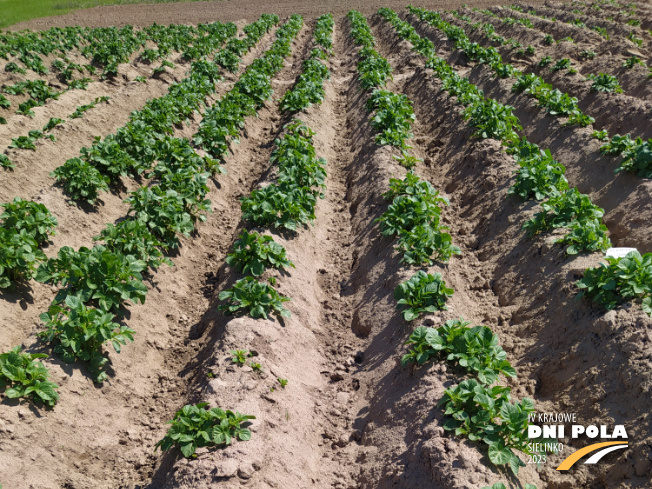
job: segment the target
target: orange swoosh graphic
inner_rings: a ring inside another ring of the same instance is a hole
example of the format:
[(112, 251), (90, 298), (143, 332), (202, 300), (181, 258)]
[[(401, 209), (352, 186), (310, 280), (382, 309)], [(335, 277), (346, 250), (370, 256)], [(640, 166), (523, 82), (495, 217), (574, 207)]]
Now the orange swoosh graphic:
[(617, 441), (615, 442), (603, 442), (590, 445), (579, 450), (573, 453), (562, 462), (556, 469), (556, 470), (560, 471), (569, 469), (581, 458), (585, 455), (601, 448), (614, 445), (627, 445), (628, 442)]

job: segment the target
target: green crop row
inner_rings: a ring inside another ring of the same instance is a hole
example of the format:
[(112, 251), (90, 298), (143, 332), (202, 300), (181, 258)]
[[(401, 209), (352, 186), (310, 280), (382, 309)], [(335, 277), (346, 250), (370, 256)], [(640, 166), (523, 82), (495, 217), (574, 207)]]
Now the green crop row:
[[(567, 117), (568, 121), (564, 125), (578, 124), (581, 128), (591, 124), (595, 121), (579, 109), (577, 98), (571, 96), (556, 89), (544, 81), (542, 77), (532, 73), (525, 74), (509, 69), (504, 69), (507, 65), (503, 65), (500, 56), (494, 48), (483, 48), (475, 43), (470, 43), (461, 28), (447, 24), (438, 14), (429, 14), (421, 17), (445, 32), (451, 40), (456, 41), (456, 46), (464, 51), (469, 58), (480, 63), (489, 63), (496, 72), (507, 73), (517, 78), (511, 90), (516, 93), (524, 93), (538, 100), (539, 106), (547, 109), (548, 113), (554, 116)], [(652, 178), (652, 159), (646, 157), (648, 144), (639, 139), (639, 147), (644, 146), (638, 153), (629, 153), (615, 172), (628, 171), (645, 178)], [(603, 73), (595, 75), (588, 75), (587, 79), (593, 81), (590, 91), (623, 93), (616, 77)], [(551, 71), (558, 71), (562, 69), (572, 69), (570, 59), (562, 58), (551, 67)], [(552, 60), (549, 56), (540, 61), (540, 66), (547, 66)], [(621, 137), (617, 135), (613, 137), (617, 139)], [(630, 62), (627, 67), (632, 67)]]
[(318, 104), (323, 101), (325, 94), (323, 84), (325, 80), (330, 78), (330, 72), (328, 68), (320, 59), (326, 59), (332, 52), (332, 31), (334, 24), (332, 14), (327, 14), (320, 17), (317, 22), (314, 33), (315, 47), (308, 58), (303, 63), (303, 71), (298, 77), (292, 90), (287, 91), (281, 99), (279, 105), (280, 111), (294, 113), (304, 110), (313, 104)]
[[(511, 107), (503, 105), (492, 99), (485, 98), (479, 89), (458, 75), (443, 58), (436, 56), (434, 45), (428, 40), (420, 37), (409, 23), (403, 21), (393, 12), (382, 9), (381, 14), (394, 25), (400, 25), (399, 35), (413, 44), (416, 51), (425, 56), (427, 66), (433, 68), (435, 76), (441, 79), (443, 89), (456, 96), (460, 104), (467, 106), (464, 115), (476, 129), (475, 137), (498, 139), (507, 145), (509, 153), (513, 154), (521, 168), (517, 173), (517, 178), (511, 192), (523, 198), (548, 198), (544, 205), (548, 207), (556, 207), (565, 196), (576, 195), (576, 190), (567, 195), (567, 182), (564, 177), (565, 167), (552, 159), (549, 151), (541, 151), (539, 147), (519, 138), (517, 131), (522, 129), (517, 117), (513, 115)], [(567, 253), (589, 252), (606, 249), (610, 244), (600, 217), (594, 217), (589, 221), (567, 221), (565, 226), (569, 229), (568, 235), (558, 242), (568, 245), (566, 249)], [(410, 11), (426, 21), (432, 17), (434, 23), (440, 18), (439, 14), (409, 7)], [(591, 228), (581, 232), (579, 228), (588, 223)], [(493, 51), (484, 51), (489, 57)], [(588, 196), (583, 196), (583, 201), (587, 200)], [(580, 203), (576, 198), (573, 203)]]
[[(264, 228), (296, 230), (299, 224), (305, 224), (314, 218), (314, 206), (325, 181), (324, 160), (316, 157), (312, 139), (315, 133), (299, 120), (293, 120), (286, 128), (285, 136), (275, 141), (276, 147), (270, 159), (278, 166), (277, 182), (260, 189), (241, 199), (243, 221)], [(286, 250), (270, 237), (243, 230), (234, 245), (233, 252), (227, 256), (227, 263), (248, 276), (238, 280), (231, 288), (221, 292), (219, 298), (228, 302), (218, 307), (227, 314), (249, 314), (253, 319), (266, 318), (271, 314), (280, 317), (290, 317), (290, 313), (281, 303), (291, 300), (279, 294), (272, 285), (256, 280), (269, 268), (281, 270), (295, 265), (286, 258)]]
[(444, 231), (448, 228), (440, 224), (441, 206), (450, 204), (446, 198), (439, 196), (439, 192), (434, 189), (428, 181), (420, 180), (418, 176), (410, 171), (403, 180), (395, 179), (390, 179), (390, 190), (383, 196), (392, 202), (385, 213), (378, 219), (383, 235), (398, 237), (396, 249), (403, 254), (401, 261), (410, 266), (423, 266), (432, 265), (434, 261), (448, 262), (452, 255), (460, 253), (460, 249), (452, 244), (452, 239), (449, 233)]
[[(166, 158), (169, 153), (179, 151), (200, 159), (187, 140), (170, 141), (170, 136), (174, 130), (203, 106), (207, 97), (215, 91), (215, 83), (221, 80), (217, 66), (209, 61), (201, 60), (192, 63), (189, 75), (180, 82), (171, 86), (166, 95), (149, 101), (141, 110), (132, 112), (128, 123), (102, 140), (98, 137), (90, 148), (82, 148), (80, 157), (71, 159), (54, 171), (53, 175), (73, 200), (83, 200), (93, 205), (100, 191), (106, 191), (110, 185), (119, 185), (121, 177), (139, 175), (152, 165), (155, 160)], [(246, 43), (249, 50), (279, 19), (263, 15), (258, 21), (244, 28), (247, 32)], [(219, 164), (206, 156), (205, 165), (213, 173), (221, 171)], [(232, 52), (228, 45), (222, 51)]]
[[(606, 144), (600, 148), (601, 153), (608, 155), (619, 155), (623, 158), (615, 173), (623, 171), (629, 171), (645, 178), (652, 178), (652, 138), (646, 141), (641, 138), (636, 138), (634, 141), (629, 134), (622, 136), (617, 134)], [(605, 131), (593, 135), (603, 139), (609, 139)]]
[(230, 91), (217, 103), (206, 112), (193, 142), (204, 150), (214, 158), (223, 159), (229, 150), (231, 140), (237, 142), (246, 117), (255, 114), (272, 95), (271, 78), (282, 69), (285, 57), (289, 56), (291, 42), (302, 27), (303, 21), (299, 15), (293, 15), (277, 32), (277, 38), (270, 49), (260, 58), (254, 61)]
[[(468, 327), (469, 323), (460, 318), (446, 323), (438, 328), (418, 327), (406, 342), (411, 348), (403, 358), (403, 364), (415, 363), (421, 365), (432, 359), (446, 360), (463, 371), (468, 378), (456, 386), (446, 390), (440, 402), (446, 416), (445, 429), (487, 445), (489, 458), (497, 466), (508, 465), (515, 475), (525, 465), (514, 451), (534, 455), (529, 446), (532, 441), (527, 437), (528, 415), (534, 412), (534, 402), (526, 397), (517, 403), (510, 400), (510, 388), (490, 385), (497, 381), (501, 373), (510, 377), (516, 377), (516, 371), (506, 359), (506, 354), (499, 345), (497, 336), (486, 326)], [(484, 98), (482, 92), (450, 69), (437, 55), (431, 42), (418, 36), (412, 26), (401, 20), (392, 10), (381, 8), (379, 14), (394, 25), (399, 36), (411, 42), (416, 51), (426, 56), (429, 65), (442, 80), (443, 89), (457, 96), (460, 103), (467, 106), (465, 116), (477, 130), (475, 135), (482, 138), (491, 137), (507, 142), (513, 149), (523, 145), (517, 135), (518, 121), (511, 113), (511, 109)], [(423, 312), (432, 312), (446, 308), (445, 302), (454, 291), (447, 287), (439, 274), (430, 275), (420, 271), (407, 281), (398, 285), (394, 293), (406, 321), (414, 320)], [(525, 166), (525, 160), (550, 157), (533, 144), (520, 156)], [(405, 220), (417, 215), (413, 212), (402, 212)], [(427, 210), (428, 205), (420, 204), (419, 212)], [(410, 190), (409, 195), (417, 194), (416, 190)]]
[[(16, 198), (10, 203), (0, 204), (5, 209), (0, 218), (0, 289), (12, 288), (35, 276), (37, 264), (45, 261), (46, 257), (41, 248), (54, 233), (57, 221), (43, 204)], [(18, 345), (11, 352), (0, 354), (0, 388), (7, 398), (27, 398), (35, 402), (41, 402), (50, 407), (58, 401), (57, 385), (48, 380), (48, 370), (37, 360), (48, 356), (44, 354), (21, 353), (22, 348)]]
[(142, 187), (131, 193), (126, 201), (130, 206), (127, 218), (115, 226), (109, 225), (102, 234), (94, 239), (105, 243), (89, 249), (81, 248), (77, 251), (67, 247), (60, 248), (58, 255), (40, 266), (36, 275), (37, 280), (61, 287), (48, 311), (40, 316), (47, 329), (38, 335), (52, 345), (54, 349), (65, 361), (80, 360), (88, 364), (88, 368), (97, 383), (107, 379), (105, 369), (108, 359), (102, 352), (103, 345), (108, 341), (118, 353), (125, 342), (133, 340), (134, 331), (117, 321), (122, 315), (128, 302), (144, 302), (148, 288), (143, 282), (143, 274), (165, 262), (170, 263), (163, 254), (166, 250), (179, 246), (178, 235), (191, 235), (198, 221), (203, 221), (210, 210), (210, 201), (206, 199), (208, 172), (211, 168), (206, 159), (197, 155), (187, 139), (180, 139), (166, 135), (157, 141), (166, 148), (152, 158), (158, 163), (144, 175), (156, 184)]

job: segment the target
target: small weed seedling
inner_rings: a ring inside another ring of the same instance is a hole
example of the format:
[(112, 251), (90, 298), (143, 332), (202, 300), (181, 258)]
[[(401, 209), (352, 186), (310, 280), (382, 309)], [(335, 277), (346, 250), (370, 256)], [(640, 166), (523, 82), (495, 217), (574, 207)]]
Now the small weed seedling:
[(246, 359), (252, 356), (249, 350), (244, 350), (240, 349), (238, 350), (231, 350), (231, 354), (235, 355), (231, 359), (233, 363), (239, 366), (242, 366), (246, 364)]

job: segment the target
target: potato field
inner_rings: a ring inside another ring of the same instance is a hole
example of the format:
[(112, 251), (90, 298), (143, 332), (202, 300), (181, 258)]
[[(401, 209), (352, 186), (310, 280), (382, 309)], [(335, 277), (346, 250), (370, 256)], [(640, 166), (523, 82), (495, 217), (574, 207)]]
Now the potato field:
[(161, 23), (158, 13), (105, 26), (124, 7), (113, 7), (91, 27), (80, 14), (34, 21), (37, 28), (0, 31), (0, 486), (5, 489), (267, 489), (502, 489), (649, 488), (652, 480), (652, 4), (643, 0), (597, 0), (571, 3), (459, 4), (448, 10), (433, 5), (369, 6), (325, 4), (308, 11), (283, 4), (239, 12), (227, 2), (172, 5), (202, 14)]

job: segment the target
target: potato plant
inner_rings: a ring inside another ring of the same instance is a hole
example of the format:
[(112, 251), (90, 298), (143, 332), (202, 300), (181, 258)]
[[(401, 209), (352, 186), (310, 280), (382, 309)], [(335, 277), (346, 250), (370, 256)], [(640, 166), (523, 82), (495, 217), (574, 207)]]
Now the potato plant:
[(8, 399), (26, 398), (35, 403), (42, 403), (49, 407), (53, 407), (59, 399), (59, 395), (56, 390), (59, 386), (49, 380), (49, 370), (37, 359), (47, 358), (47, 354), (33, 353), (22, 353), (22, 346), (17, 346), (8, 352), (0, 354), (0, 389)]
[(255, 231), (250, 234), (247, 230), (243, 230), (238, 237), (233, 246), (233, 252), (227, 255), (226, 263), (237, 268), (238, 271), (244, 274), (250, 274), (256, 277), (260, 276), (268, 268), (274, 268), (282, 270), (288, 267), (295, 268), (294, 264), (287, 258), (285, 249), (280, 245), (274, 241), (272, 237), (261, 235)]
[(162, 264), (173, 265), (172, 261), (163, 254), (167, 248), (166, 244), (154, 236), (145, 222), (132, 219), (126, 219), (115, 225), (108, 223), (105, 228), (99, 235), (94, 237), (92, 241), (101, 241), (107, 249), (117, 255), (132, 256), (136, 259), (145, 262), (148, 268), (155, 269), (159, 268)]
[(544, 209), (523, 225), (530, 237), (554, 228), (568, 228), (570, 232), (566, 236), (554, 242), (566, 246), (566, 253), (571, 255), (584, 252), (606, 251), (611, 245), (606, 227), (601, 220), (605, 211), (593, 204), (587, 195), (580, 194), (578, 189), (574, 188), (562, 193), (554, 195), (540, 205)]
[(509, 377), (516, 377), (516, 371), (506, 359), (507, 355), (499, 344), (498, 338), (487, 326), (477, 326), (469, 328), (470, 323), (461, 318), (448, 321), (443, 325), (437, 328), (419, 327), (415, 329), (406, 343), (410, 348), (409, 352), (403, 356), (401, 363), (405, 365), (415, 363), (420, 366), (432, 360), (446, 360), (464, 370), (467, 374), (477, 378), (482, 384), (491, 385), (497, 381), (501, 373)]
[(652, 317), (652, 253), (641, 254), (633, 250), (623, 258), (605, 257), (607, 264), (600, 263), (597, 267), (585, 269), (583, 278), (575, 283), (580, 290), (579, 297), (585, 297), (607, 310), (611, 310), (626, 302), (637, 302), (641, 303), (643, 310)]
[(39, 266), (36, 276), (37, 281), (49, 284), (63, 286), (55, 296), (54, 304), (62, 304), (69, 296), (77, 296), (83, 303), (109, 311), (118, 312), (125, 302), (144, 303), (148, 288), (142, 281), (142, 275), (147, 263), (130, 255), (124, 255), (112, 252), (103, 246), (96, 246), (90, 249), (82, 247), (77, 251), (69, 247), (63, 246), (55, 258), (51, 258)]
[(498, 466), (507, 465), (516, 476), (519, 469), (525, 465), (513, 451), (517, 450), (529, 455), (536, 455), (528, 448), (534, 445), (527, 433), (528, 415), (535, 412), (533, 400), (527, 398), (511, 403), (510, 388), (501, 386), (489, 387), (473, 379), (468, 379), (447, 390), (438, 404), (444, 408), (444, 413), (447, 417), (443, 428), (448, 431), (454, 431), (456, 435), (468, 437), (472, 441), (482, 442), (488, 446), (488, 455), (491, 462)]
[(61, 185), (68, 196), (75, 201), (82, 201), (91, 205), (95, 204), (101, 191), (108, 191), (108, 185), (109, 179), (101, 174), (96, 168), (80, 158), (71, 158), (63, 165), (55, 169), (50, 175)]
[(411, 266), (431, 265), (435, 259), (446, 263), (452, 255), (461, 253), (459, 248), (453, 245), (451, 236), (446, 231), (447, 227), (440, 225), (441, 205), (448, 205), (448, 200), (439, 196), (439, 192), (432, 187), (429, 182), (420, 180), (418, 176), (409, 172), (403, 180), (395, 179), (390, 179), (390, 190), (384, 194), (384, 198), (393, 200), (386, 212), (376, 221), (380, 223), (383, 234), (389, 236), (398, 235), (398, 240), (396, 248), (403, 254), (401, 261)]
[(411, 321), (419, 317), (419, 315), (425, 312), (434, 312), (438, 310), (446, 310), (446, 303), (449, 297), (453, 295), (453, 289), (447, 287), (444, 281), (439, 273), (432, 275), (419, 270), (408, 280), (399, 284), (394, 290), (394, 297), (398, 302), (396, 307), (403, 310), (403, 316), (406, 321)]
[(45, 205), (36, 202), (24, 200), (17, 196), (11, 203), (0, 204), (0, 207), (4, 208), (4, 212), (0, 215), (1, 227), (7, 230), (14, 230), (19, 233), (24, 230), (28, 235), (33, 237), (37, 244), (41, 246), (45, 244), (49, 241), (49, 237), (55, 235), (55, 229), (58, 223), (56, 218), (52, 215)]
[(173, 419), (169, 422), (171, 426), (164, 438), (155, 445), (155, 450), (159, 448), (164, 451), (178, 445), (183, 456), (187, 458), (196, 457), (195, 450), (200, 447), (226, 446), (231, 444), (234, 439), (245, 441), (251, 440), (251, 432), (247, 427), (255, 416), (242, 414), (228, 410), (224, 411), (218, 407), (207, 409), (209, 403), (201, 403), (194, 405), (187, 405), (175, 413)]
[(35, 238), (24, 229), (19, 232), (13, 229), (8, 229), (0, 228), (0, 288), (13, 288), (18, 283), (31, 279), (35, 275), (38, 264), (46, 260), (45, 254), (39, 249), (39, 245)]
[(126, 345), (127, 341), (133, 341), (134, 332), (131, 328), (113, 321), (115, 316), (103, 308), (96, 308), (85, 305), (81, 295), (68, 295), (61, 304), (53, 303), (47, 311), (39, 316), (47, 329), (39, 333), (39, 337), (53, 346), (55, 352), (67, 363), (79, 361), (86, 363), (94, 381), (98, 383), (105, 381), (108, 377), (104, 369), (109, 360), (104, 356), (103, 347), (104, 343), (111, 343), (116, 353), (120, 353), (122, 345)]
[(226, 315), (239, 314), (249, 314), (252, 318), (257, 319), (262, 318), (267, 319), (270, 314), (274, 314), (277, 318), (284, 317), (289, 318), (292, 314), (282, 304), (290, 299), (281, 295), (270, 285), (259, 281), (250, 276), (248, 276), (239, 280), (229, 289), (220, 292), (219, 299), (228, 301), (217, 308), (226, 312)]

